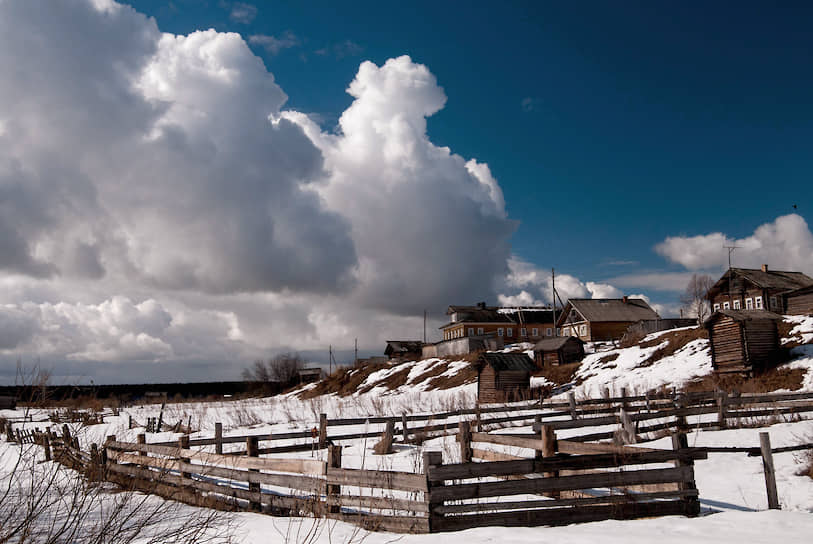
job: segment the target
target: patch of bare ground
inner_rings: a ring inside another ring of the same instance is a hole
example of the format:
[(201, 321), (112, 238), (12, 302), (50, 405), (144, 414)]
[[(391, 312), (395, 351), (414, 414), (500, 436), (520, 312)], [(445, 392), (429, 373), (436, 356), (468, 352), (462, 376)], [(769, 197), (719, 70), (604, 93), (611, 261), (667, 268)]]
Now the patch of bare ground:
[(731, 392), (738, 391), (742, 393), (766, 393), (778, 390), (788, 390), (793, 391), (801, 389), (807, 369), (791, 369), (779, 367), (767, 370), (752, 377), (736, 374), (726, 374), (720, 375), (712, 373), (700, 379), (687, 383), (683, 390), (687, 392), (694, 392), (716, 390)]
[[(549, 366), (536, 371), (532, 374), (537, 377), (542, 377), (556, 385), (560, 385), (572, 382), (574, 379), (575, 374), (581, 363), (577, 362), (563, 365)], [(617, 354), (612, 354), (616, 356), (612, 358), (617, 358)]]
[(431, 379), (427, 385), (426, 390), (449, 389), (475, 382), (478, 375), (477, 370), (473, 364), (471, 364), (460, 369), (453, 376), (439, 376)]
[(386, 377), (376, 382), (359, 389), (358, 393), (366, 393), (376, 387), (385, 387), (390, 390), (394, 390), (406, 384), (407, 379), (411, 369), (411, 365), (404, 365), (404, 368), (387, 375)]
[(355, 367), (341, 368), (317, 383), (312, 387), (302, 392), (298, 396), (302, 399), (308, 399), (327, 394), (335, 393), (341, 396), (347, 396), (356, 392), (358, 388), (368, 377), (371, 373), (393, 366), (389, 363), (378, 363)]
[(647, 348), (657, 346), (667, 341), (666, 345), (656, 350), (645, 360), (638, 365), (640, 367), (647, 367), (664, 358), (670, 356), (691, 342), (698, 339), (707, 339), (708, 335), (707, 330), (702, 327), (696, 327), (691, 329), (685, 329), (666, 333), (655, 338), (638, 344), (639, 348)]

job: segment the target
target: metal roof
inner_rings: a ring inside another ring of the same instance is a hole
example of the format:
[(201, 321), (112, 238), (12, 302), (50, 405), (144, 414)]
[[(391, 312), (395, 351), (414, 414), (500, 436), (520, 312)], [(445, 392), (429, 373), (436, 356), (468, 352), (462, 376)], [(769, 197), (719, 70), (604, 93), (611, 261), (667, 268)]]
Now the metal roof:
[(736, 310), (724, 309), (715, 311), (711, 316), (704, 321), (704, 326), (708, 328), (712, 323), (721, 317), (729, 317), (739, 322), (753, 320), (763, 320), (765, 319), (777, 321), (783, 320), (781, 316), (772, 312), (764, 310)]
[[(621, 299), (576, 299), (570, 298), (567, 304), (578, 311), (587, 322), (635, 322), (642, 320), (658, 319), (661, 317), (642, 299), (633, 298)], [(567, 306), (559, 320), (560, 324), (566, 323), (569, 312)]]
[(537, 367), (528, 355), (524, 353), (502, 353), (488, 352), (480, 355), (479, 361), (488, 364), (497, 371), (532, 371), (537, 370)]
[(577, 337), (573, 336), (562, 336), (564, 337), (547, 338), (539, 341), (534, 347), (534, 351), (555, 351), (563, 347), (566, 343), (571, 341), (583, 344), (584, 342)]

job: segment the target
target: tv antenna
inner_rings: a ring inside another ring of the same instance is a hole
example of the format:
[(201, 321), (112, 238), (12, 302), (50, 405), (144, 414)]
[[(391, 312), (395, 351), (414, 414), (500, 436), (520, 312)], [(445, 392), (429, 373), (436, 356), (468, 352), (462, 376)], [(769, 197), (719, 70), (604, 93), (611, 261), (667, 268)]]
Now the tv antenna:
[(734, 245), (726, 246), (724, 244), (723, 248), (728, 250), (728, 268), (731, 269), (731, 263), (732, 255), (735, 249), (741, 248), (743, 246), (738, 246)]

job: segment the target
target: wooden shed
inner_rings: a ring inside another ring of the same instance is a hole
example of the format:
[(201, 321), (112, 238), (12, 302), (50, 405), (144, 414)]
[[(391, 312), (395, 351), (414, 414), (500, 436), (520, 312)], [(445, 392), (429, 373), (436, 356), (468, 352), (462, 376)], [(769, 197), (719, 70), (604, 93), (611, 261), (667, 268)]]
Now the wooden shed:
[(813, 315), (813, 285), (803, 288), (788, 292), (784, 295), (785, 303), (786, 313), (790, 315)]
[(535, 345), (534, 350), (535, 363), (538, 368), (542, 368), (546, 366), (567, 364), (580, 361), (584, 358), (584, 342), (579, 338), (575, 336), (566, 336), (546, 339), (542, 340)]
[(524, 353), (499, 353), (487, 352), (480, 355), (476, 363), (478, 374), (478, 402), (485, 403), (505, 402), (526, 399), (530, 394), (530, 377), (532, 372), (536, 370), (536, 366), (529, 356)]
[(713, 368), (718, 373), (734, 372), (741, 373), (749, 373), (765, 367), (777, 359), (780, 345), (777, 324), (782, 318), (773, 312), (754, 310), (722, 310), (714, 312), (703, 325), (708, 329)]

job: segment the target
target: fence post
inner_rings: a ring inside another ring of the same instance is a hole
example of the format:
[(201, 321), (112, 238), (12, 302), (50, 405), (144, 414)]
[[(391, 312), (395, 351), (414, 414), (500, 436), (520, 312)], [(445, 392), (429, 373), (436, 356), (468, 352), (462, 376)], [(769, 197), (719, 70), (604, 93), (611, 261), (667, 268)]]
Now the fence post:
[(325, 413), (321, 413), (319, 417), (319, 430), (318, 445), (319, 449), (325, 448), (327, 444), (327, 416)]
[(215, 446), (216, 454), (223, 454), (222, 428), (222, 423), (218, 421), (215, 425)]
[(575, 392), (571, 390), (568, 394), (569, 407), (572, 421), (578, 419), (577, 408), (575, 396)]
[[(259, 457), (259, 441), (257, 436), (246, 436), (246, 455), (250, 457)], [(249, 481), (249, 491), (257, 493), (259, 499), (261, 497), (261, 488), (259, 482), (253, 482)], [(262, 506), (261, 501), (250, 501), (250, 508), (257, 511), (261, 511)], [(249, 469), (250, 472), (260, 472), (256, 469)]]
[(409, 432), (408, 431), (408, 425), (407, 416), (404, 412), (402, 415), (402, 439), (404, 443), (406, 443), (408, 439)]
[(717, 400), (718, 408), (718, 425), (721, 430), (727, 428), (727, 393), (724, 391), (719, 391)]
[(473, 453), (471, 443), (471, 425), (469, 421), (459, 421), (459, 432), (458, 437), (460, 444), (460, 453), (461, 463), (467, 463), (472, 461)]
[[(105, 446), (102, 450), (101, 455), (101, 461), (103, 465), (112, 464), (116, 463), (115, 459), (109, 459), (107, 455), (107, 449), (106, 444), (110, 442), (116, 442), (116, 435), (108, 435), (105, 442)], [(106, 477), (106, 471), (105, 474)]]
[(5, 432), (6, 430), (6, 438), (7, 442), (14, 442), (14, 433), (13, 426), (11, 422), (7, 422), (6, 425)]
[[(542, 425), (540, 432), (540, 439), (542, 443), (541, 458), (545, 458), (556, 457), (556, 437), (554, 428), (550, 425)], [(553, 472), (547, 472), (543, 473), (543, 477), (550, 478), (557, 478), (559, 475), (557, 470)], [(561, 493), (557, 492), (546, 493), (546, 495), (553, 498), (559, 498)], [(538, 450), (536, 454), (538, 460), (540, 457), (540, 453)]]
[(90, 447), (90, 466), (88, 467), (87, 474), (90, 480), (91, 481), (95, 481), (100, 480), (100, 470), (99, 470), (101, 462), (98, 446), (96, 443), (92, 443)]
[(760, 432), (760, 447), (763, 465), (768, 501), (768, 505), (769, 509), (780, 509), (776, 484), (775, 473), (772, 455), (769, 432)]
[(482, 432), (481, 413), (480, 407), (479, 400), (476, 405), (476, 426), (477, 432)]
[(45, 458), (46, 461), (51, 461), (52, 457), (51, 451), (51, 447), (49, 434), (47, 431), (43, 436), (42, 443), (43, 443)]
[(619, 413), (619, 417), (623, 430), (622, 435), (624, 444), (632, 444), (637, 443), (637, 436), (635, 426), (626, 410), (622, 407)]
[[(700, 511), (700, 504), (697, 495), (684, 497), (685, 515), (692, 517), (699, 515)], [(679, 432), (672, 435), (672, 441), (673, 449), (679, 452), (688, 448), (688, 441), (685, 433)], [(694, 482), (694, 473), (692, 468), (691, 482), (680, 482), (678, 485), (678, 490), (683, 491), (689, 491), (696, 490), (696, 486)], [(688, 466), (693, 467), (694, 463), (693, 459), (689, 458), (680, 458), (675, 461), (675, 467)]]
[[(189, 435), (184, 435), (178, 438), (178, 445), (179, 449), (189, 449)], [(186, 463), (190, 462), (190, 459), (179, 455), (179, 461), (182, 463)], [(191, 478), (191, 474), (186, 472), (181, 472), (181, 478), (186, 479)]]
[(442, 516), (436, 513), (435, 508), (443, 504), (443, 501), (434, 500), (432, 496), (432, 489), (436, 487), (443, 487), (443, 481), (433, 481), (431, 478), (431, 469), (442, 465), (442, 452), (434, 451), (423, 452), (423, 461), (424, 471), (427, 481), (427, 487), (428, 491), (425, 495), (425, 500), (428, 505), (428, 526), (430, 534), (436, 528), (437, 522)]
[(72, 444), (71, 433), (69, 428), (67, 424), (63, 424), (62, 430), (63, 432), (63, 444), (65, 448), (70, 448)]
[(627, 388), (625, 387), (621, 387), (620, 389), (621, 403), (621, 407), (626, 410), (627, 406)]
[[(341, 501), (340, 497), (341, 489), (341, 485), (329, 484), (326, 489), (327, 501), (329, 503), (327, 511), (331, 513), (339, 513), (341, 510)], [(341, 468), (342, 464), (342, 446), (338, 445), (328, 445), (328, 468)]]
[(381, 455), (389, 454), (393, 452), (392, 445), (394, 438), (394, 419), (387, 419), (385, 430), (380, 441), (373, 448), (374, 453)]

